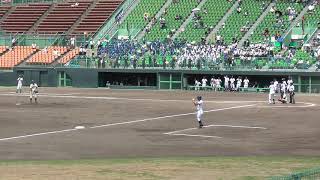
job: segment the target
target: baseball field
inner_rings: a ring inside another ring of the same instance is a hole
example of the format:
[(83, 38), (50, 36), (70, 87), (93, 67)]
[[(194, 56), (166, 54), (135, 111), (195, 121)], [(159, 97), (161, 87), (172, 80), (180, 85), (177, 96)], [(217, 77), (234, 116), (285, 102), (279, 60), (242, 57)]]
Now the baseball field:
[[(319, 121), (319, 96), (313, 95), (296, 94), (296, 104), (279, 104), (271, 105), (267, 104), (267, 94), (254, 93), (171, 91), (90, 89), (60, 88), (40, 88), (38, 104), (29, 104), (27, 87), (21, 95), (16, 94), (14, 88), (0, 88), (0, 160), (0, 179), (261, 179), (274, 175), (280, 175), (307, 168), (318, 167), (320, 162)], [(203, 96), (205, 113), (203, 119), (206, 128), (198, 129), (195, 114), (195, 108), (190, 100), (199, 95)]]

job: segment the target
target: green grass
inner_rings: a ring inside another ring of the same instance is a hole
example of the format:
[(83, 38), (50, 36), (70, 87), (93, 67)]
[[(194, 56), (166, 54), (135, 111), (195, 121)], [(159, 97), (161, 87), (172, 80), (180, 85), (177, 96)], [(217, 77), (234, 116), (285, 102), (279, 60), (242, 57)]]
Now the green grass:
[(29, 179), (109, 179), (113, 180), (128, 179), (138, 180), (149, 179), (155, 180), (162, 179), (218, 179), (253, 180), (264, 179), (271, 176), (287, 175), (294, 172), (312, 168), (319, 167), (320, 163), (320, 157), (284, 157), (268, 156), (232, 157), (228, 156), (226, 157), (181, 157), (159, 158), (136, 158), (118, 159), (62, 160), (26, 161), (0, 161), (0, 174), (2, 179), (21, 179), (25, 177)]

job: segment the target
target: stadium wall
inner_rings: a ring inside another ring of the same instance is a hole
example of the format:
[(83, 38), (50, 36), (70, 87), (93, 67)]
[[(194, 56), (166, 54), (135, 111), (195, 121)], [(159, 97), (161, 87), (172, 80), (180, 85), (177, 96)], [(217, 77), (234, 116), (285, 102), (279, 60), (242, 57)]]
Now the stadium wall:
[[(280, 78), (289, 76), (293, 77), (294, 81), (298, 86), (296, 88), (298, 92), (320, 93), (320, 72), (292, 71), (282, 71), (278, 70), (270, 71), (249, 71), (251, 70), (237, 71), (230, 70), (224, 71), (199, 71), (164, 69), (95, 69), (81, 68), (51, 67), (16, 67), (11, 71), (0, 71), (0, 86), (15, 86), (18, 75), (23, 74), (25, 82), (24, 84), (28, 84), (34, 79), (40, 86), (47, 87), (72, 86), (73, 87), (90, 88), (105, 87), (107, 82), (111, 82), (116, 76), (118, 83), (125, 81), (131, 78), (130, 86), (120, 88), (137, 88), (168, 89), (186, 89), (188, 85), (193, 85), (196, 77), (199, 81), (204, 76), (209, 79), (214, 75), (222, 77), (226, 75), (242, 76), (243, 77), (248, 76), (251, 82), (258, 82), (259, 87), (263, 87), (268, 86), (269, 82), (274, 78), (280, 79)], [(135, 81), (137, 83), (131, 83)]]

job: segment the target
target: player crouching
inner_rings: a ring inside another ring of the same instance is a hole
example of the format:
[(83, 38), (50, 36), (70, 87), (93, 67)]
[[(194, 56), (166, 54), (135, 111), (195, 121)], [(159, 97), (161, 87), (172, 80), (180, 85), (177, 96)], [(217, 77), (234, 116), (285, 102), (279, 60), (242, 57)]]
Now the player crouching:
[(201, 96), (197, 96), (197, 101), (194, 99), (192, 99), (193, 103), (196, 107), (197, 109), (197, 114), (196, 112), (197, 118), (197, 120), (199, 124), (199, 128), (202, 128), (203, 126), (203, 122), (202, 124), (201, 118), (203, 114), (203, 101)]
[(37, 98), (38, 89), (38, 85), (32, 80), (31, 84), (30, 85), (30, 103), (32, 103), (33, 97), (36, 104), (38, 103)]
[(277, 100), (283, 103), (284, 104), (288, 103), (287, 102), (287, 96), (285, 92), (281, 95), (283, 96), (279, 99)]

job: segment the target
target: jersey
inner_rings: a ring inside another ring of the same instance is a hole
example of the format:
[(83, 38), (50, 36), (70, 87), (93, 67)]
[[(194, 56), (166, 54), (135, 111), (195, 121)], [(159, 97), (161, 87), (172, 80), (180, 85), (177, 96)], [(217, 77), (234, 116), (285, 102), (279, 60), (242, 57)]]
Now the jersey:
[(294, 89), (294, 85), (289, 85), (288, 88), (289, 93), (290, 92), (294, 92), (295, 88)]
[(197, 101), (196, 104), (197, 111), (203, 111), (203, 101), (201, 100), (199, 101)]
[(275, 88), (274, 84), (271, 84), (269, 87), (269, 94), (275, 94)]
[(241, 86), (242, 81), (243, 80), (239, 78), (238, 80), (237, 78), (237, 85), (240, 86)]
[(249, 80), (248, 79), (244, 79), (243, 83), (244, 81), (244, 87), (248, 87), (249, 83)]
[(230, 78), (231, 85), (232, 84), (234, 84), (235, 80), (235, 78)]
[(286, 91), (287, 85), (285, 81), (283, 81), (283, 83), (281, 83), (280, 87), (281, 85), (281, 91), (284, 92)]
[(16, 80), (18, 81), (18, 86), (22, 86), (23, 79), (24, 78), (20, 77)]
[(227, 77), (223, 78), (225, 79), (225, 82), (223, 83), (228, 84), (229, 82), (229, 78)]
[(38, 86), (35, 82), (34, 84), (30, 84), (30, 89), (32, 93), (35, 93), (38, 88)]
[(203, 80), (202, 78), (202, 86), (206, 86), (207, 81), (208, 80), (204, 78)]

